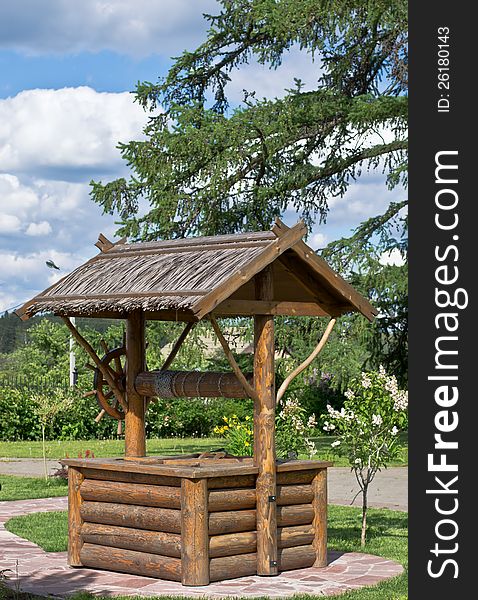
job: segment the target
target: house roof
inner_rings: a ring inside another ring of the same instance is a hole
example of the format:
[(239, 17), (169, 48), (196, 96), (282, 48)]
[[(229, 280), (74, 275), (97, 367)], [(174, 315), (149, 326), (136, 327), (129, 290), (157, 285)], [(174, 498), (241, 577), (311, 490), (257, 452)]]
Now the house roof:
[[(199, 320), (211, 311), (218, 315), (235, 316), (257, 314), (336, 316), (352, 311), (358, 311), (371, 320), (377, 314), (375, 309), (301, 239), (308, 231), (301, 221), (291, 229), (278, 220), (271, 231), (127, 244), (124, 239), (112, 245), (101, 233), (97, 245), (101, 252), (15, 311), (24, 321), (39, 312), (50, 312), (60, 315), (100, 317), (124, 317), (133, 310), (141, 309), (146, 312), (146, 318), (191, 321)], [(253, 277), (270, 264), (273, 272), (274, 298), (267, 302), (256, 300)]]

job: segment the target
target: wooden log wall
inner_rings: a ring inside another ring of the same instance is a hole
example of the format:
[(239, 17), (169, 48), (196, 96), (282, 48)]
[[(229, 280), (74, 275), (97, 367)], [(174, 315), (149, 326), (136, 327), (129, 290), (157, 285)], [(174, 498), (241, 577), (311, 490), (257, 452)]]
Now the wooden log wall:
[(131, 550), (85, 543), (81, 552), (81, 561), (84, 566), (140, 575), (176, 581), (181, 581), (181, 559), (147, 553), (143, 551), (139, 552)]
[(183, 585), (201, 586), (209, 584), (209, 565), (208, 500), (207, 479), (193, 480), (183, 479), (181, 489), (181, 517), (182, 581)]
[(83, 521), (81, 515), (81, 509), (82, 499), (80, 490), (84, 477), (81, 471), (75, 468), (68, 468), (68, 504), (69, 508), (68, 515), (68, 555), (67, 560), (69, 565), (73, 567), (82, 565), (80, 554), (82, 545), (81, 532)]
[[(258, 510), (254, 510), (254, 495), (258, 490), (245, 488), (215, 489), (215, 479), (209, 479), (209, 534), (210, 582), (235, 577), (251, 575), (258, 573), (258, 550), (259, 531), (257, 526)], [(313, 485), (317, 470), (277, 472), (276, 502), (277, 544), (277, 566), (279, 571), (312, 566), (316, 560), (316, 551), (314, 545), (316, 537), (314, 503), (314, 489)]]
[[(255, 475), (194, 479), (94, 469), (74, 469), (70, 467), (70, 510), (71, 540), (69, 546), (69, 560), (71, 564), (180, 581), (185, 585), (202, 586), (214, 581), (256, 574), (258, 570), (259, 539)], [(276, 518), (277, 552), (278, 571), (326, 564), (326, 469), (316, 470), (277, 472)]]

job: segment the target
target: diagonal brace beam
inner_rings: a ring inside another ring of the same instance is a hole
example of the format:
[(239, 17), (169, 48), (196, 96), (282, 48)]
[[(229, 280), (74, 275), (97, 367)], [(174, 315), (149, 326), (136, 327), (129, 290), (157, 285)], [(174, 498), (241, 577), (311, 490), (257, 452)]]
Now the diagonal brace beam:
[(208, 316), (215, 333), (222, 347), (226, 357), (232, 369), (248, 396), (258, 402), (259, 400), (256, 391), (247, 380), (236, 361), (228, 344), (221, 331), (215, 318), (211, 312)]
[(181, 347), (187, 336), (196, 324), (195, 322), (190, 322), (186, 324), (184, 329), (174, 345), (165, 361), (160, 370), (163, 371), (168, 369), (171, 364), (174, 360)]
[(317, 346), (305, 361), (303, 362), (294, 370), (288, 375), (278, 390), (276, 402), (278, 403), (284, 395), (292, 380), (308, 367), (321, 351), (325, 345), (336, 322), (335, 317), (329, 321), (326, 329)]
[(92, 347), (73, 325), (68, 317), (63, 316), (62, 318), (66, 325), (77, 342), (87, 353), (101, 372), (123, 409), (125, 413), (128, 411), (127, 403), (123, 394), (117, 385), (110, 371), (106, 365), (104, 365)]

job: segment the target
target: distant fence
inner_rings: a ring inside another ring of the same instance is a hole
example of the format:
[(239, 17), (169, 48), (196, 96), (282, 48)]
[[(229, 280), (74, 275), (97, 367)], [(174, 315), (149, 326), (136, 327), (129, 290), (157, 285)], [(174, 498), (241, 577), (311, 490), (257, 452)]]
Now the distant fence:
[(0, 374), (0, 387), (4, 387), (38, 393), (58, 389), (69, 389), (69, 380), (65, 379), (60, 380), (56, 380), (46, 377), (30, 377), (23, 375), (12, 375)]

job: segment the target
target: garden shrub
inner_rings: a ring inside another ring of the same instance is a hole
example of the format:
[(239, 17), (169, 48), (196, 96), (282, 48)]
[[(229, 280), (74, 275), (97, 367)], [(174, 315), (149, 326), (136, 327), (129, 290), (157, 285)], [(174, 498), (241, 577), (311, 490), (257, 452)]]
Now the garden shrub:
[(29, 403), (28, 394), (22, 391), (3, 386), (0, 389), (0, 440), (5, 441), (32, 440), (41, 439), (41, 427)]
[[(310, 439), (314, 432), (317, 423), (314, 415), (307, 416), (305, 409), (301, 406), (297, 397), (292, 393), (280, 402), (275, 422), (276, 430), (276, 450), (278, 458), (297, 458), (302, 455), (312, 458), (316, 454), (317, 450), (314, 442)], [(221, 425), (214, 428), (214, 433), (224, 438), (226, 450), (230, 453), (239, 456), (252, 456), (254, 443), (252, 411), (251, 406), (250, 413), (244, 416), (233, 415), (223, 417)]]
[[(148, 437), (160, 438), (167, 437), (206, 437), (215, 435), (213, 429), (224, 424), (223, 417), (230, 419), (234, 414), (240, 421), (252, 413), (253, 402), (249, 399), (225, 399), (176, 398), (172, 399), (156, 399), (149, 404), (146, 420), (146, 432)], [(80, 373), (74, 401), (68, 409), (59, 413), (54, 422), (47, 424), (46, 437), (51, 440), (108, 439), (115, 438), (117, 434), (117, 422), (106, 416), (98, 423), (94, 421), (100, 409), (94, 397), (84, 397), (84, 393), (92, 389), (92, 380), (91, 373)], [(0, 386), (0, 441), (32, 441), (41, 439), (41, 430), (38, 420), (34, 415), (29, 398), (33, 391), (26, 389), (17, 389), (13, 386)], [(342, 407), (344, 396), (333, 389), (329, 376), (314, 372), (301, 385), (290, 390), (304, 411), (303, 416), (307, 418), (312, 415), (324, 413), (328, 404), (337, 409)], [(43, 393), (53, 393), (58, 384), (51, 383), (53, 387), (39, 391)], [(250, 370), (250, 365), (244, 364), (244, 370)]]
[(331, 375), (326, 373), (322, 373), (317, 376), (314, 375), (307, 379), (303, 385), (297, 386), (291, 386), (289, 393), (294, 395), (304, 409), (307, 416), (323, 414), (326, 410), (327, 406), (329, 405), (339, 410), (343, 405), (345, 398), (344, 394), (339, 390), (333, 387), (333, 379)]
[(217, 398), (210, 399), (177, 398), (173, 399), (156, 399), (149, 405), (147, 416), (147, 437), (205, 437), (214, 435), (214, 428), (222, 423), (223, 416), (230, 417), (235, 414), (242, 418), (252, 413), (252, 400), (241, 400)]
[(340, 411), (336, 410), (331, 406), (327, 407), (327, 418), (324, 422), (323, 430), (332, 432), (338, 437), (331, 445), (340, 454), (346, 457), (359, 485), (363, 502), (361, 545), (365, 546), (368, 502), (367, 498), (369, 485), (379, 470), (395, 459), (400, 454), (401, 444), (397, 434), (407, 426), (408, 398), (408, 391), (399, 388), (398, 381), (394, 375), (388, 375), (381, 365), (378, 371), (362, 372), (361, 376), (352, 381), (345, 393), (346, 400)]
[(253, 442), (253, 423), (251, 415), (247, 415), (241, 419), (235, 414), (229, 417), (223, 416), (223, 423), (213, 429), (215, 434), (225, 438), (227, 452), (236, 456), (253, 456), (254, 443)]
[[(252, 401), (216, 398), (207, 400), (187, 398), (153, 400), (150, 404), (147, 413), (146, 432), (149, 437), (205, 437), (214, 435), (213, 429), (222, 422), (223, 416), (239, 415), (241, 418), (252, 411)], [(117, 421), (105, 416), (98, 424), (94, 420), (100, 409), (94, 397), (83, 397), (84, 392), (91, 389), (91, 377), (84, 381), (80, 378), (79, 385), (75, 393), (74, 402), (65, 410), (59, 412), (54, 421), (48, 424), (46, 430), (46, 438), (50, 440), (110, 439), (116, 437), (117, 429)], [(32, 441), (41, 439), (41, 426), (32, 408), (30, 399), (31, 390), (0, 387), (0, 441)], [(55, 393), (53, 389), (43, 393)]]

